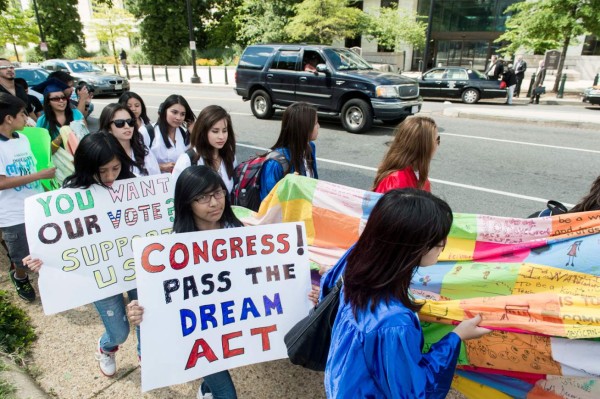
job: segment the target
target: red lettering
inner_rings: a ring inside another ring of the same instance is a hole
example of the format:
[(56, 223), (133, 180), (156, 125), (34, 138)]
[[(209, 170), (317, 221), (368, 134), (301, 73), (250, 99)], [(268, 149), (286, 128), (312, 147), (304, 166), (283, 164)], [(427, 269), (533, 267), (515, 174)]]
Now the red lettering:
[(232, 259), (238, 257), (236, 256), (243, 257), (243, 251), (241, 247), (243, 240), (239, 237), (234, 237), (230, 238), (230, 249), (231, 253), (230, 255)]
[(277, 242), (281, 244), (282, 244), (282, 248), (278, 250), (276, 251), (281, 254), (286, 253), (290, 250), (290, 245), (288, 241), (289, 235), (287, 234), (281, 234), (277, 236)]
[[(186, 364), (186, 370), (195, 367), (197, 362), (199, 358), (204, 357), (210, 362), (218, 360), (212, 349), (204, 339), (197, 339), (194, 343), (193, 347), (190, 353), (190, 355)], [(198, 351), (201, 346), (201, 352)]]
[(159, 243), (155, 243), (149, 245), (145, 247), (142, 253), (142, 265), (143, 269), (150, 273), (154, 273), (163, 271), (166, 267), (163, 265), (154, 265), (150, 264), (149, 258), (151, 252), (155, 251), (159, 251), (159, 252), (164, 250), (164, 246)]
[(208, 241), (203, 241), (202, 244), (202, 248), (199, 246), (197, 242), (193, 242), (193, 250), (194, 264), (199, 264), (200, 262), (200, 258), (205, 261), (204, 262), (208, 263), (209, 261), (207, 242)]
[(265, 248), (261, 252), (261, 254), (265, 255), (270, 254), (274, 251), (274, 244), (272, 243), (273, 235), (269, 234), (266, 234), (261, 237), (261, 243)]
[[(182, 269), (188, 265), (189, 259), (189, 255), (187, 247), (182, 243), (177, 243), (170, 249), (170, 258), (169, 258), (171, 266), (174, 270), (178, 270)], [(183, 252), (183, 259), (180, 263), (176, 261), (176, 255), (178, 251)]]
[(255, 244), (256, 236), (254, 235), (250, 236), (247, 236), (246, 238), (246, 242), (247, 256), (256, 255), (257, 253), (255, 250)]
[(213, 259), (216, 261), (222, 261), (226, 259), (227, 257), (227, 250), (223, 248), (220, 252), (218, 248), (218, 247), (226, 245), (226, 241), (222, 239), (218, 239), (213, 242), (212, 251)]
[(223, 335), (222, 338), (223, 358), (227, 358), (244, 354), (244, 348), (239, 348), (231, 349), (229, 345), (229, 341), (234, 338), (242, 336), (242, 332), (240, 331), (235, 332)]
[(270, 326), (262, 327), (251, 329), (251, 334), (252, 336), (260, 334), (262, 339), (262, 345), (263, 351), (267, 351), (271, 349), (270, 344), (270, 342), (268, 334), (271, 332), (277, 331), (277, 327), (276, 325), (272, 325)]

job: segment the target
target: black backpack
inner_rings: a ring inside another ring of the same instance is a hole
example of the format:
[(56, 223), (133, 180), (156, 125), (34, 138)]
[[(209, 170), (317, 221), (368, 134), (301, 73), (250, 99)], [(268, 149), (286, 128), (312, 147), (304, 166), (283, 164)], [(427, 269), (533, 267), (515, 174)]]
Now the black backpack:
[(271, 151), (263, 156), (258, 156), (241, 163), (235, 168), (234, 175), (234, 185), (231, 194), (231, 199), (232, 205), (241, 206), (254, 211), (258, 211), (261, 203), (260, 196), (260, 178), (262, 169), (265, 162), (272, 159), (276, 160), (282, 167), (285, 175), (289, 170), (289, 163), (286, 156), (276, 151)]
[(533, 218), (550, 216), (564, 214), (569, 211), (567, 207), (563, 204), (558, 201), (552, 200), (548, 200), (546, 208), (541, 211), (534, 212), (534, 213), (528, 216), (528, 218)]

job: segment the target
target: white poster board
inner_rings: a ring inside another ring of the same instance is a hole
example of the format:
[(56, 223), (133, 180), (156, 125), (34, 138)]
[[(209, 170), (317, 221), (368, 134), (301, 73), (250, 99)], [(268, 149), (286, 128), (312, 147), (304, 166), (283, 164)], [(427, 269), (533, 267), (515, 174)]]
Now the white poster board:
[(70, 309), (136, 288), (135, 266), (133, 262), (132, 239), (136, 237), (154, 236), (171, 233), (174, 211), (169, 175), (157, 175), (116, 181), (110, 189), (96, 184), (87, 189), (64, 189), (48, 192), (27, 198), (25, 202), (25, 221), (30, 252), (33, 257), (41, 259), (44, 263), (40, 271), (39, 288), (45, 314), (52, 314)]
[(283, 338), (292, 326), (307, 315), (312, 306), (308, 298), (311, 287), (304, 223), (279, 224), (215, 230), (158, 237), (139, 238), (133, 241), (140, 306), (145, 307), (141, 326), (142, 358), (142, 391), (187, 382), (223, 370), (288, 357)]

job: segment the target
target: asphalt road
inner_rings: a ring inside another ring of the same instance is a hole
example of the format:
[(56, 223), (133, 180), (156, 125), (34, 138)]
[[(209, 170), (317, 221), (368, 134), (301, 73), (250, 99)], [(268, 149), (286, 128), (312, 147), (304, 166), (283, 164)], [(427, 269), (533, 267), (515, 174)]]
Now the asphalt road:
[[(526, 124), (444, 117), (441, 113), (449, 104), (427, 101), (421, 112), (434, 118), (439, 125), (441, 145), (433, 160), (430, 176), (433, 192), (448, 201), (455, 212), (476, 213), (504, 216), (525, 217), (534, 211), (544, 208), (546, 199), (555, 199), (568, 204), (575, 204), (585, 194), (600, 171), (600, 132), (594, 130), (539, 126)], [(321, 129), (316, 143), (320, 179), (363, 189), (370, 189), (378, 165), (387, 150), (387, 144), (393, 137), (393, 128), (376, 124), (371, 132), (360, 135), (346, 133), (338, 120), (320, 118)], [(183, 95), (197, 114), (205, 105), (219, 104), (231, 113), (238, 146), (237, 153), (238, 160), (244, 160), (259, 151), (273, 145), (279, 132), (281, 113), (277, 112), (272, 120), (258, 120), (251, 113), (249, 104), (235, 94), (232, 87), (216, 87), (181, 85), (172, 86), (134, 82), (131, 89), (144, 97), (150, 118), (155, 120), (158, 106), (168, 95), (175, 93)], [(531, 108), (532, 114), (538, 109), (550, 109), (554, 112), (577, 113), (584, 119), (588, 113), (599, 111), (576, 105), (539, 105)], [(104, 105), (117, 100), (112, 98), (96, 98), (93, 117), (98, 117)], [(487, 105), (502, 106), (499, 102), (489, 101)]]

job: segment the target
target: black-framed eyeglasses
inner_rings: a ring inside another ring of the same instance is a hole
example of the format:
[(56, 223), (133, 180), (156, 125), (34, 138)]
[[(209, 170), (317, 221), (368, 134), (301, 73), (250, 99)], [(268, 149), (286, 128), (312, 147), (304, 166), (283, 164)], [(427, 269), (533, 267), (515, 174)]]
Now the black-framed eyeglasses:
[(438, 146), (441, 144), (441, 137), (438, 135), (436, 139), (436, 142)]
[(221, 189), (216, 191), (211, 194), (202, 194), (193, 199), (195, 200), (194, 201), (201, 204), (209, 203), (213, 197), (217, 200), (224, 198), (226, 194), (226, 190)]
[(131, 118), (127, 119), (116, 119), (110, 122), (112, 123), (118, 128), (122, 128), (125, 126), (126, 122), (128, 126), (133, 127), (135, 126), (136, 121), (134, 118)]

